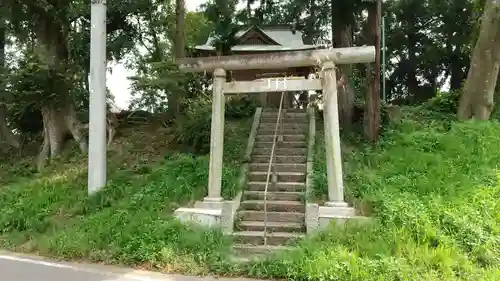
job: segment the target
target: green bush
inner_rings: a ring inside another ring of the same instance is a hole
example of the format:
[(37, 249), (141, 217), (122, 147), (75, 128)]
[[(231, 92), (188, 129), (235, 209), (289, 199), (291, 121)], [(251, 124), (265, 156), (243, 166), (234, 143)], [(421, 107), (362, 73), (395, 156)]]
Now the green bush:
[[(500, 280), (500, 184), (497, 166), (500, 160), (500, 154), (490, 152), (500, 150), (500, 122), (454, 122), (446, 129), (447, 120), (417, 120), (405, 119), (396, 126), (389, 128), (378, 146), (363, 146), (355, 153), (344, 152), (344, 172), (347, 197), (357, 208), (374, 217), (374, 222), (365, 228), (349, 227), (345, 230), (332, 228), (328, 232), (311, 238), (293, 253), (285, 257), (279, 257), (251, 267), (249, 271), (257, 276), (285, 278), (291, 280)], [(323, 153), (316, 152), (313, 194), (324, 199), (327, 191), (326, 172)], [(317, 148), (324, 149), (321, 142)]]
[[(11, 250), (36, 252), (65, 259), (84, 259), (94, 261), (136, 265), (146, 263), (152, 266), (160, 266), (169, 265), (172, 270), (195, 273), (206, 271), (206, 264), (217, 264), (228, 251), (229, 241), (218, 231), (182, 224), (172, 217), (173, 211), (177, 208), (201, 199), (206, 195), (208, 176), (208, 156), (196, 157), (184, 154), (174, 154), (169, 156), (161, 163), (154, 165), (144, 165), (112, 172), (107, 187), (92, 197), (88, 197), (86, 187), (86, 174), (76, 169), (67, 170), (59, 174), (47, 176), (35, 180), (14, 184), (0, 190), (0, 246)], [(223, 173), (222, 197), (229, 199), (235, 196), (239, 165), (228, 165), (233, 162), (232, 157), (227, 157)], [(238, 154), (242, 151), (232, 151)]]
[(423, 107), (430, 111), (442, 113), (454, 114), (458, 111), (458, 106), (461, 93), (460, 91), (456, 91), (444, 92), (439, 91), (436, 96), (432, 98), (425, 103), (424, 103)]
[(180, 144), (191, 147), (194, 152), (204, 154), (210, 151), (211, 118), (211, 100), (206, 96), (200, 96), (186, 101), (184, 114), (176, 120), (174, 128), (174, 141)]
[(235, 119), (251, 117), (253, 116), (255, 112), (258, 105), (257, 101), (255, 99), (251, 99), (247, 94), (242, 96), (233, 96), (228, 99), (226, 103), (225, 112), (225, 117), (229, 119)]
[[(212, 101), (207, 95), (203, 95), (196, 98), (186, 100), (185, 111), (183, 115), (176, 122), (174, 132), (174, 140), (176, 143), (191, 147), (194, 152), (202, 154), (208, 153), (210, 149), (211, 121)], [(237, 119), (246, 119), (254, 115), (257, 106), (256, 102), (245, 96), (238, 98), (233, 97), (226, 103), (225, 110), (225, 116), (226, 120)], [(249, 126), (248, 131), (251, 130)]]

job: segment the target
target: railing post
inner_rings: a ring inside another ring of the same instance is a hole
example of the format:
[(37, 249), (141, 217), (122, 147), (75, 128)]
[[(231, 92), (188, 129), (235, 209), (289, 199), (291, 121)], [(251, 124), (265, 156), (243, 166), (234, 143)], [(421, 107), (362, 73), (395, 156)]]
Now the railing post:
[(274, 190), (278, 190), (276, 189), (278, 181), (278, 176), (276, 167), (275, 156), (274, 157), (272, 165), (273, 171), (272, 178), (272, 182)]
[(209, 175), (208, 192), (208, 196), (204, 198), (204, 202), (215, 203), (222, 202), (221, 192), (222, 178), (223, 156), (224, 126), (225, 103), (225, 99), (223, 91), (223, 86), (226, 81), (226, 70), (218, 68), (213, 72), (213, 93), (212, 110), (211, 131), (210, 154)]
[(274, 135), (268, 167), (266, 179), (266, 183), (264, 193), (264, 245), (267, 246), (267, 200), (268, 188), (270, 180), (274, 187), (276, 187), (278, 179), (278, 176), (275, 163), (275, 156), (276, 142), (277, 142), (280, 118), (282, 118), (283, 100), (286, 92), (282, 92), (278, 112), (278, 116), (276, 122), (274, 131)]
[(279, 131), (278, 142), (283, 142), (284, 140), (283, 133), (284, 135), (284, 126), (283, 121), (286, 110), (282, 108), (281, 110), (282, 110), (281, 114), (278, 116), (279, 120)]
[(278, 140), (279, 142), (283, 142), (284, 140), (284, 136), (283, 138), (284, 132), (283, 116), (284, 112), (281, 117), (280, 124), (280, 134)]
[(338, 99), (337, 87), (337, 83), (335, 65), (332, 61), (328, 61), (323, 64), (322, 72), (323, 86), (324, 123), (325, 139), (325, 144), (327, 167), (328, 193), (329, 202), (324, 205), (329, 206), (347, 206), (344, 200), (343, 182), (342, 175), (342, 165), (339, 126)]

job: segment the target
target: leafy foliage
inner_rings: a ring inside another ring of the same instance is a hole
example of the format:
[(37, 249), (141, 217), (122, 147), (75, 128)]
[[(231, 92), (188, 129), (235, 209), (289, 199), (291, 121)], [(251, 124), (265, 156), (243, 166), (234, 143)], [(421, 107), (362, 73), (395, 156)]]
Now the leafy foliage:
[[(357, 148), (352, 145), (344, 147), (346, 186), (349, 200), (366, 215), (374, 216), (374, 222), (364, 227), (352, 225), (342, 230), (332, 227), (329, 231), (312, 238), (294, 253), (255, 266), (250, 270), (260, 277), (269, 276), (298, 280), (383, 280), (493, 280), (499, 276), (500, 252), (496, 251), (500, 244), (500, 219), (497, 215), (500, 205), (496, 199), (500, 194), (500, 186), (496, 164), (498, 157), (488, 152), (497, 149), (500, 133), (497, 122), (482, 123), (470, 122), (465, 124), (454, 122), (449, 127), (446, 121), (421, 118), (425, 114), (409, 116), (386, 132), (380, 144), (375, 147), (368, 146)], [(323, 142), (319, 137), (319, 142), (315, 156), (315, 170), (313, 192), (320, 197), (326, 195), (326, 171), (324, 163)]]
[[(48, 104), (60, 104), (68, 102), (68, 99), (61, 99), (60, 93), (62, 87), (62, 83), (78, 85), (81, 80), (79, 69), (71, 64), (62, 64), (57, 68), (49, 67), (41, 61), (35, 50), (28, 50), (19, 61), (17, 66), (10, 69), (11, 74), (7, 76), (7, 86), (6, 90), (7, 94), (3, 97), (5, 102), (9, 105), (9, 120), (12, 128), (27, 136), (38, 134), (42, 129), (41, 107)], [(85, 95), (82, 87), (71, 87), (69, 101), (71, 102)]]
[(438, 92), (435, 97), (431, 99), (424, 105), (427, 110), (432, 111), (444, 113), (453, 114), (457, 112), (461, 91), (452, 91), (450, 92)]
[[(174, 130), (174, 141), (179, 144), (189, 147), (195, 152), (204, 154), (210, 152), (211, 118), (212, 102), (207, 94), (202, 94), (198, 97), (193, 99), (186, 100), (185, 109), (182, 117), (176, 120)], [(256, 102), (246, 97), (241, 98), (232, 98), (226, 103), (225, 110), (225, 118), (229, 120), (234, 119), (239, 120), (243, 118), (247, 118), (253, 116), (256, 108)]]
[(225, 117), (231, 119), (238, 119), (253, 116), (258, 104), (256, 100), (251, 98), (247, 95), (231, 97), (226, 101), (225, 113)]
[(176, 121), (174, 136), (174, 139), (177, 143), (186, 145), (193, 148), (195, 152), (206, 153), (210, 150), (211, 116), (211, 100), (205, 96), (198, 97), (200, 98), (187, 101), (186, 108), (184, 116)]
[(182, 92), (181, 83), (184, 79), (184, 76), (177, 70), (177, 66), (172, 61), (168, 60), (167, 61), (153, 62), (144, 65), (144, 74), (131, 77), (132, 83), (132, 88), (135, 93), (130, 105), (130, 109), (144, 109), (155, 113), (168, 111), (168, 99), (174, 92)]
[[(195, 156), (176, 152), (161, 146), (168, 141), (157, 133), (153, 136), (142, 128), (134, 127), (129, 133), (128, 138), (123, 140), (110, 151), (110, 166), (109, 184), (103, 191), (92, 197), (88, 197), (86, 187), (86, 165), (78, 153), (69, 164), (58, 163), (57, 172), (34, 175), (26, 174), (26, 168), (21, 166), (13, 167), (9, 172), (17, 174), (18, 180), (9, 183), (0, 190), (0, 245), (11, 250), (30, 251), (37, 249), (40, 253), (72, 259), (86, 258), (91, 260), (131, 264), (149, 263), (155, 267), (170, 264), (170, 270), (198, 273), (208, 270), (204, 264), (217, 263), (228, 249), (228, 241), (220, 232), (182, 224), (173, 218), (172, 212), (177, 208), (201, 199), (206, 195), (206, 183), (208, 179), (208, 156)], [(245, 148), (251, 119), (227, 122), (226, 154), (224, 158), (223, 183), (222, 196), (230, 200), (239, 191), (236, 184), (239, 173), (238, 165)], [(120, 150), (128, 150), (124, 156)]]
[(213, 0), (205, 5), (206, 12), (205, 13), (208, 20), (212, 22), (214, 26), (213, 37), (213, 41), (212, 43), (219, 55), (227, 55), (231, 54), (231, 49), (237, 42), (236, 37), (235, 37), (240, 28), (240, 27), (235, 20), (235, 10), (237, 1), (231, 0)]

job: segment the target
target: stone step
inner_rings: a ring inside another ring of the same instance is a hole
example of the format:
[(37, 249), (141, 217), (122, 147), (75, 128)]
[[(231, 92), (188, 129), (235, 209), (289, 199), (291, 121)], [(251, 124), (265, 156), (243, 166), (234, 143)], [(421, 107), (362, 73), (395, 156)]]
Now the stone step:
[[(279, 164), (273, 163), (271, 166), (272, 170), (271, 171), (274, 169), (279, 172), (301, 172), (305, 173), (307, 169), (307, 165), (305, 164)], [(251, 163), (250, 166), (250, 171), (263, 171), (267, 172), (268, 170), (269, 164), (267, 163)]]
[[(304, 223), (305, 217), (305, 213), (293, 212), (273, 212), (269, 211), (267, 214), (267, 222), (289, 222)], [(238, 213), (241, 220), (246, 221), (264, 221), (265, 216), (263, 211), (242, 210)]]
[[(286, 142), (276, 142), (276, 147), (279, 148), (307, 148), (307, 142), (305, 141), (288, 141)], [(264, 142), (260, 141), (261, 142), (255, 142), (254, 145), (254, 149), (259, 148), (272, 148), (273, 143), (272, 141), (268, 142)]]
[[(267, 240), (267, 245), (282, 245), (291, 244), (304, 237), (304, 233), (275, 232), (266, 234)], [(242, 231), (233, 233), (233, 239), (236, 243), (245, 244), (260, 245), (264, 245), (264, 232), (260, 231)]]
[[(275, 147), (274, 151), (275, 155), (307, 155), (307, 148), (285, 148)], [(271, 155), (272, 147), (268, 147), (270, 148), (254, 148), (252, 153), (256, 155)]]
[[(306, 134), (287, 134), (283, 135), (283, 142), (305, 142), (307, 138)], [(256, 142), (271, 142), (272, 144), (274, 137), (274, 132), (271, 134), (266, 135), (260, 134), (259, 133), (256, 137)]]
[[(304, 198), (305, 194), (305, 192), (269, 192), (269, 189), (267, 195), (267, 200), (289, 201), (301, 201), (301, 203)], [(244, 194), (244, 199), (247, 200), (264, 200), (264, 191), (245, 191)]]
[[(292, 112), (288, 111), (286, 112), (282, 112), (282, 115), (284, 119), (289, 118), (303, 118), (307, 120), (307, 113), (305, 112)], [(261, 119), (262, 117), (267, 118), (274, 118), (275, 122), (278, 116), (278, 111), (270, 112), (272, 111), (263, 111), (261, 114)]]
[(294, 248), (284, 246), (274, 245), (261, 245), (239, 244), (234, 244), (232, 248), (232, 250), (233, 254), (240, 255), (246, 255), (253, 256), (256, 254), (269, 254), (279, 252), (292, 250)]
[[(305, 203), (298, 201), (273, 201), (267, 200), (267, 212), (297, 212), (301, 213), (305, 212)], [(246, 200), (242, 201), (240, 206), (243, 210), (264, 211), (264, 200)]]
[[(297, 156), (299, 155), (290, 156), (292, 155), (275, 155), (274, 158), (273, 163), (278, 163), (297, 164), (301, 164), (306, 163), (307, 157), (308, 156), (303, 155)], [(251, 160), (252, 163), (269, 163), (270, 157), (269, 155), (252, 155)]]
[[(277, 172), (277, 177), (279, 182), (302, 182), (306, 180), (306, 173), (302, 172)], [(251, 181), (257, 181), (266, 182), (267, 180), (267, 171), (252, 171), (254, 172), (249, 172), (248, 176), (248, 180)], [(271, 184), (272, 178), (272, 172), (269, 178)]]
[[(283, 128), (286, 129), (294, 129), (298, 130), (299, 129), (305, 131), (308, 129), (308, 124), (306, 123), (299, 123), (287, 122), (283, 122)], [(261, 130), (261, 129), (274, 130), (276, 127), (276, 121), (274, 122), (261, 122), (258, 129)], [(278, 130), (280, 128), (279, 124), (278, 126)]]
[[(308, 112), (304, 109), (292, 108), (288, 108), (284, 109), (281, 109), (287, 112), (298, 113), (304, 113)], [(277, 108), (273, 108), (267, 107), (269, 108), (263, 108), (262, 112), (266, 112), (266, 113), (270, 112), (277, 113), (279, 109)]]
[[(293, 134), (300, 135), (306, 135), (308, 131), (306, 130), (308, 129), (294, 128), (283, 128), (283, 130), (278, 130), (278, 134), (282, 133), (286, 135), (295, 135)], [(257, 135), (274, 135), (275, 131), (275, 128), (259, 128), (257, 132)]]
[[(297, 182), (278, 182), (276, 186), (269, 184), (268, 188), (268, 192), (305, 192), (305, 183)], [(247, 190), (252, 191), (264, 191), (265, 189), (266, 182), (248, 182), (247, 185)]]
[[(285, 116), (283, 117), (283, 121), (284, 123), (303, 124), (308, 125), (308, 119), (305, 117), (290, 117)], [(265, 116), (261, 117), (260, 122), (263, 123), (270, 123), (275, 124), (277, 120), (277, 115), (273, 116)]]
[[(304, 232), (305, 228), (304, 224), (300, 223), (288, 222), (267, 222), (267, 227), (266, 232)], [(242, 221), (237, 224), (237, 229), (241, 231), (264, 231), (265, 227), (265, 221)]]

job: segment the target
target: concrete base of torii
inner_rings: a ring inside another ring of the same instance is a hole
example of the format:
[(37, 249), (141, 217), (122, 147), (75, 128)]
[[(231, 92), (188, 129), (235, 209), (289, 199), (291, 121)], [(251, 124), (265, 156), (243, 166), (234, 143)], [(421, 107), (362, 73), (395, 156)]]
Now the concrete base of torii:
[(235, 217), (241, 198), (242, 193), (240, 193), (232, 200), (224, 200), (215, 202), (211, 202), (206, 200), (202, 201), (197, 201), (192, 208), (183, 207), (177, 209), (174, 213), (177, 219), (186, 224), (194, 223), (205, 227), (221, 229), (223, 233), (228, 234), (233, 233), (233, 224)]
[(327, 229), (329, 225), (333, 222), (337, 225), (343, 225), (347, 222), (351, 221), (357, 224), (363, 224), (368, 223), (372, 220), (368, 217), (360, 216), (356, 214), (355, 208), (349, 207), (346, 203), (344, 207), (339, 205), (335, 206), (328, 206), (326, 203), (325, 206), (319, 206), (319, 204), (309, 203), (306, 206), (306, 223), (307, 233), (310, 234)]

